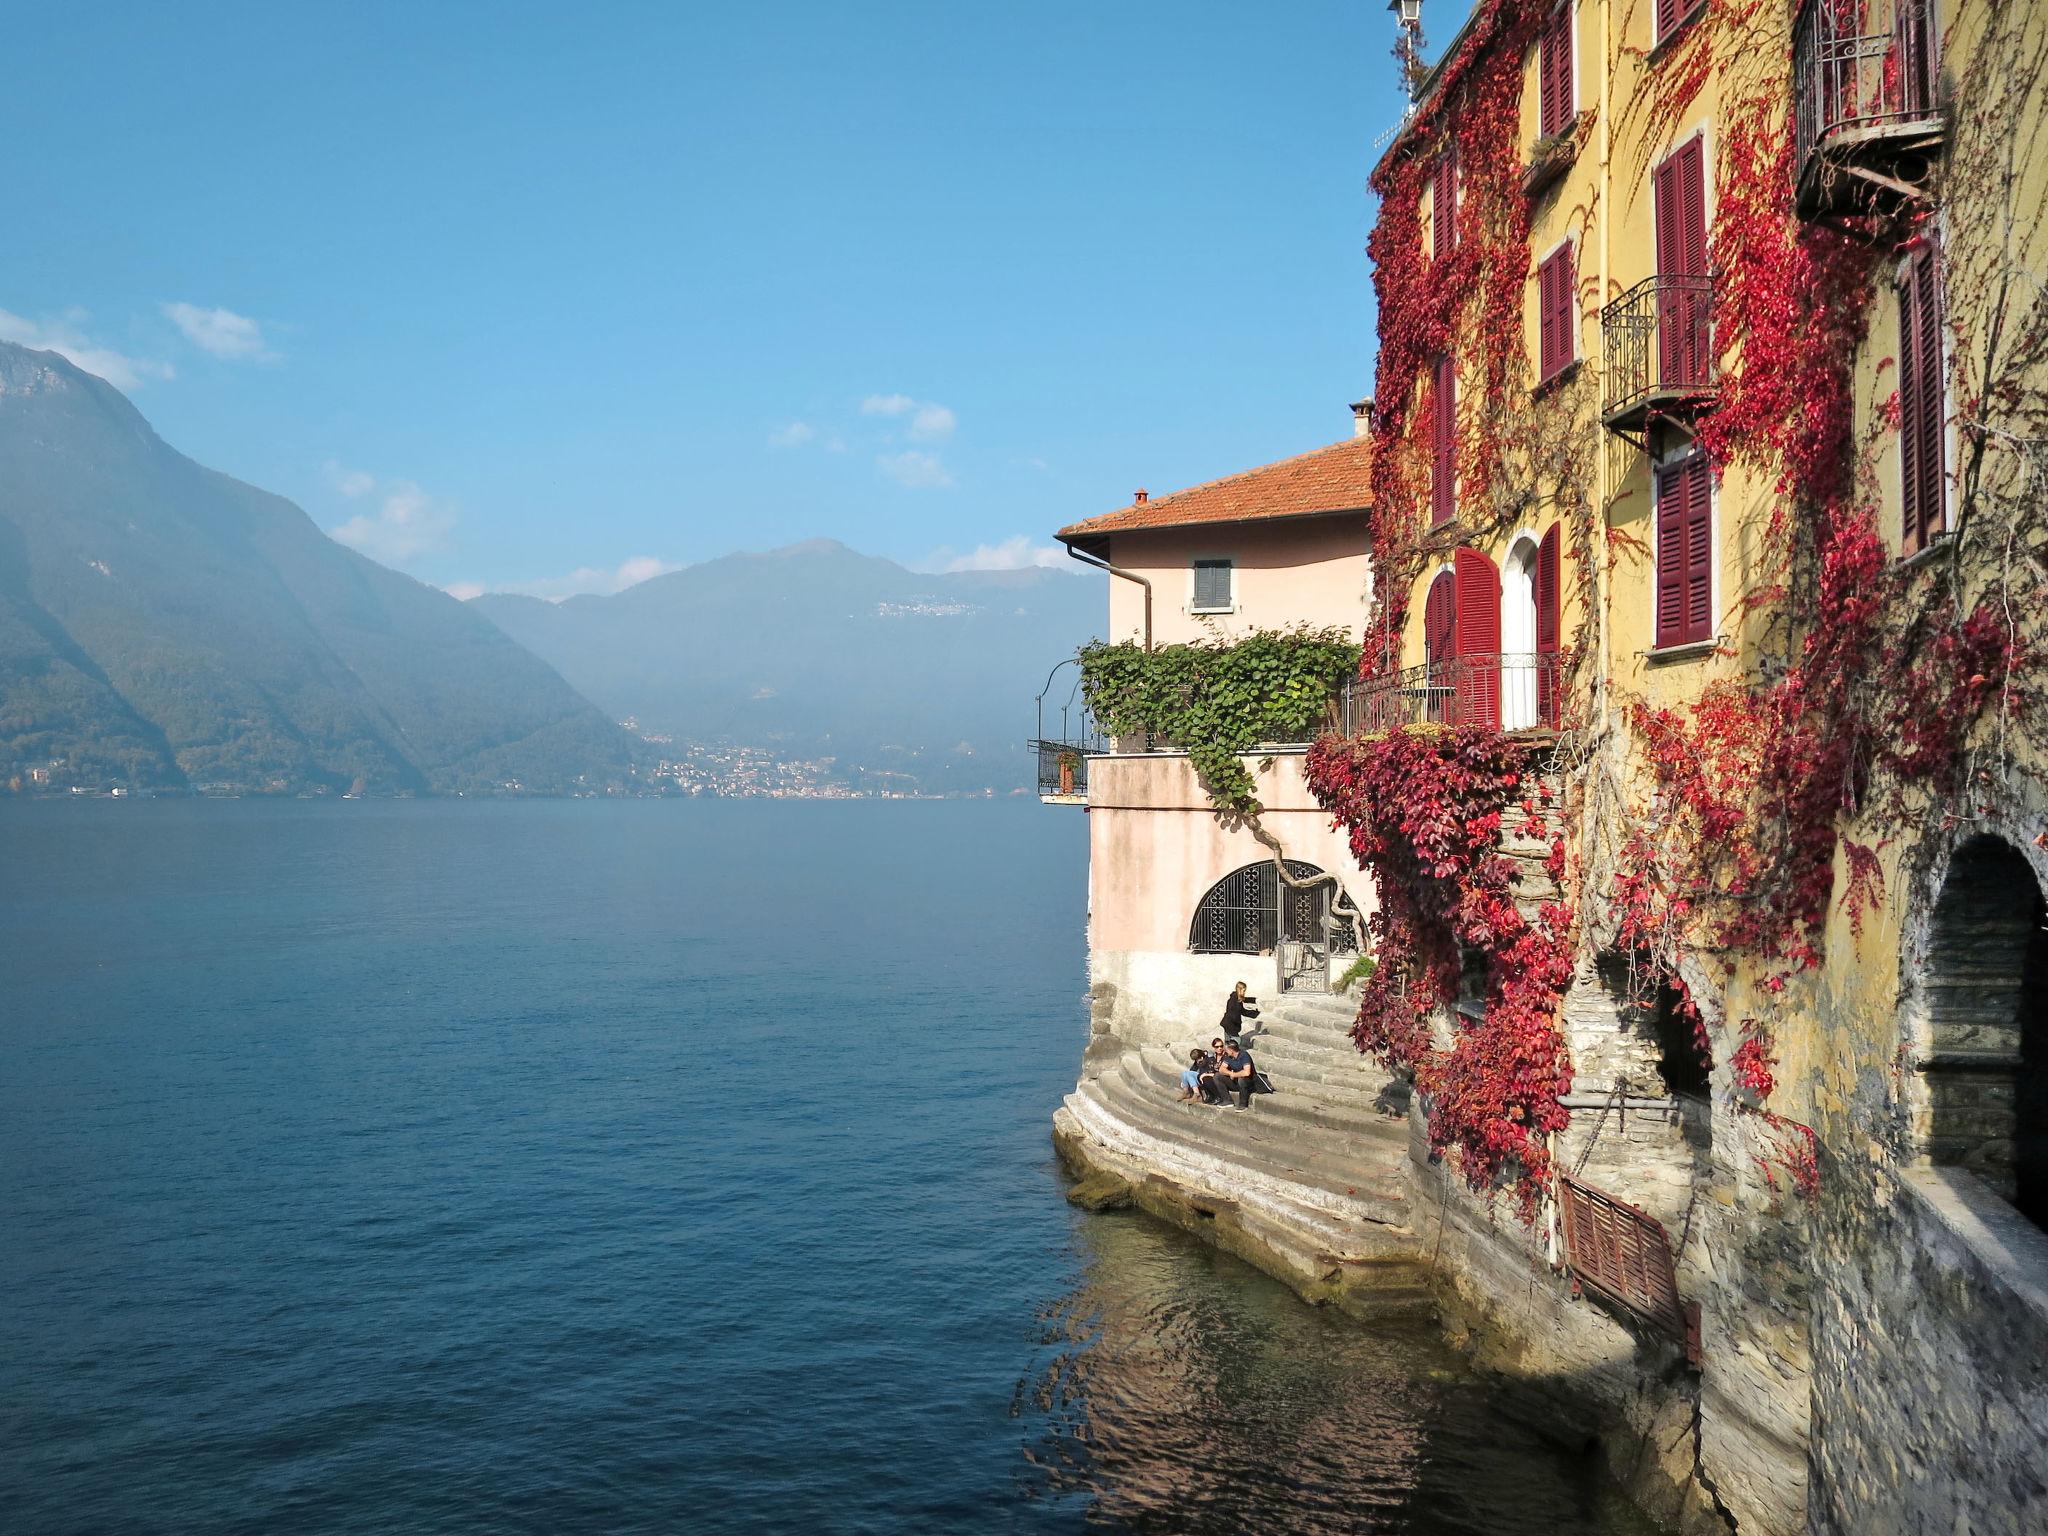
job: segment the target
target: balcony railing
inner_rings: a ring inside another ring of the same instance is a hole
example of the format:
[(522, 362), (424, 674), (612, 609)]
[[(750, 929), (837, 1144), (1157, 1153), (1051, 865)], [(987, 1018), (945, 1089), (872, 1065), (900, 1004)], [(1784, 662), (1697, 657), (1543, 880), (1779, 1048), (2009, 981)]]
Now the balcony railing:
[(1717, 389), (1718, 370), (1712, 331), (1712, 278), (1707, 275), (1657, 275), (1638, 284), (1603, 308), (1604, 368), (1603, 422), (1621, 434), (1642, 429), (1652, 415), (1686, 416), (1711, 400)]
[(1411, 725), (1482, 725), (1510, 731), (1558, 729), (1561, 714), (1567, 652), (1469, 654), (1409, 668), (1389, 676), (1360, 682), (1346, 697), (1345, 734), (1376, 734)]
[[(1069, 658), (1055, 665), (1036, 701), (1036, 733), (1027, 745), (1035, 752), (1037, 763), (1037, 787), (1041, 800), (1048, 803), (1081, 803), (1086, 798), (1088, 758), (1108, 750), (1108, 743), (1082, 699), (1077, 658)], [(1055, 690), (1063, 670), (1075, 667), (1074, 676), (1066, 682), (1064, 699)]]
[(1794, 38), (1795, 130), (1801, 212), (1808, 215), (1890, 205), (1915, 196), (1928, 171), (1941, 134), (1930, 0), (1805, 0), (1796, 18)]

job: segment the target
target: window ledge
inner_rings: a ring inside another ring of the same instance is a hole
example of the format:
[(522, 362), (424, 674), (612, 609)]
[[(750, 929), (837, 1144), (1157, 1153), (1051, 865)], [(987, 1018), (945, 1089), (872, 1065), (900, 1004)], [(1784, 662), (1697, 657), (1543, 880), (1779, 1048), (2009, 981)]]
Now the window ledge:
[(1716, 653), (1722, 648), (1723, 638), (1718, 636), (1709, 639), (1671, 646), (1650, 648), (1637, 653), (1651, 665), (1656, 666), (1678, 663), (1706, 657)]
[(1575, 357), (1538, 382), (1531, 389), (1532, 398), (1541, 398), (1561, 388), (1580, 371), (1584, 363), (1584, 358)]
[(1226, 606), (1216, 607), (1201, 607), (1190, 605), (1184, 611), (1191, 616), (1220, 616), (1234, 614), (1240, 610), (1236, 604)]
[(1897, 563), (1901, 570), (1910, 571), (1932, 563), (1938, 557), (1950, 549), (1953, 539), (1953, 532), (1945, 528), (1934, 532), (1926, 545), (1914, 552), (1900, 556)]

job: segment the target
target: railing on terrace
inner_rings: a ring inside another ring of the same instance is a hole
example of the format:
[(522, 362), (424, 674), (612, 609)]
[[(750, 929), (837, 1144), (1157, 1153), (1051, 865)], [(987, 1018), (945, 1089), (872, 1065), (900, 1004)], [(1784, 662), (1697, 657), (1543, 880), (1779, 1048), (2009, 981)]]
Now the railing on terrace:
[(1712, 280), (1710, 276), (1659, 274), (1637, 284), (1602, 309), (1605, 366), (1602, 419), (1609, 428), (1625, 433), (1642, 426), (1652, 412), (1677, 415), (1710, 399), (1716, 393), (1718, 373), (1712, 330)]
[[(1070, 803), (1086, 800), (1088, 756), (1109, 751), (1109, 742), (1092, 717), (1080, 695), (1080, 677), (1077, 658), (1069, 658), (1054, 666), (1036, 700), (1036, 732), (1028, 744), (1037, 757), (1037, 787), (1041, 800), (1050, 803)], [(1065, 697), (1047, 706), (1059, 674), (1069, 666), (1078, 669)]]
[(1376, 734), (1411, 725), (1483, 725), (1511, 731), (1558, 729), (1568, 652), (1470, 654), (1408, 668), (1385, 677), (1363, 681), (1346, 693), (1343, 727), (1346, 734)]
[(1913, 196), (1932, 165), (1928, 152), (1940, 136), (1934, 27), (1929, 0), (1804, 0), (1794, 26), (1795, 141), (1801, 211), (1810, 215), (1848, 207), (1859, 198), (1894, 199)]

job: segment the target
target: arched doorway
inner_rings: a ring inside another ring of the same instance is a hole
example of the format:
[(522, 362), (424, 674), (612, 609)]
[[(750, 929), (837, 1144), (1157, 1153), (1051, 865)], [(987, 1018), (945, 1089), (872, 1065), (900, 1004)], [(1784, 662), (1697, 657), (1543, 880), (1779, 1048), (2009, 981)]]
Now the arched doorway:
[(1956, 849), (1932, 913), (1922, 987), (1926, 1013), (1926, 1036), (1920, 1056), (1922, 1099), (1917, 1140), (1929, 1162), (1966, 1167), (2014, 1203), (2034, 1223), (2048, 1229), (2048, 904), (2026, 856), (2002, 837), (1974, 836)]
[[(1349, 922), (1331, 917), (1337, 884), (1326, 880), (1304, 889), (1285, 885), (1278, 877), (1270, 859), (1236, 869), (1212, 886), (1197, 905), (1191, 925), (1189, 947), (1196, 954), (1274, 955), (1283, 991), (1327, 991), (1331, 954), (1355, 952), (1356, 942)], [(1298, 880), (1323, 874), (1315, 864), (1289, 859), (1286, 869)]]

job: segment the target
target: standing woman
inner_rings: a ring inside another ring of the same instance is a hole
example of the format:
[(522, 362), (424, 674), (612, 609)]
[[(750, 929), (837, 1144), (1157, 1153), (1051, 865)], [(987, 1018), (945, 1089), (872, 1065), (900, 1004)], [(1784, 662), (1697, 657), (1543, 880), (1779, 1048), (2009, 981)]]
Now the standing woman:
[(1259, 1016), (1255, 998), (1247, 994), (1247, 984), (1243, 981), (1238, 981), (1227, 998), (1221, 1025), (1225, 1038), (1237, 1038), (1244, 1033), (1244, 1020), (1256, 1020)]

